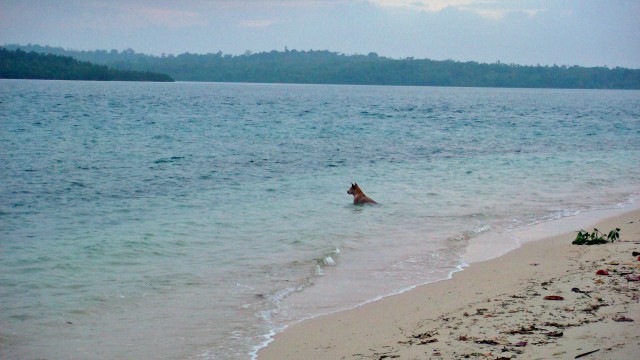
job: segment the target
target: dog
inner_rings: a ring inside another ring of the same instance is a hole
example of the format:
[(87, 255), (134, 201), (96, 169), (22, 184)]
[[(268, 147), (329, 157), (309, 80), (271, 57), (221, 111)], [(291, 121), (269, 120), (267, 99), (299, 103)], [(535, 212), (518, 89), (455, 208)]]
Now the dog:
[(364, 194), (364, 193), (359, 187), (357, 183), (353, 184), (352, 182), (351, 188), (346, 192), (349, 194), (354, 196), (354, 205), (372, 204), (376, 204), (378, 203)]

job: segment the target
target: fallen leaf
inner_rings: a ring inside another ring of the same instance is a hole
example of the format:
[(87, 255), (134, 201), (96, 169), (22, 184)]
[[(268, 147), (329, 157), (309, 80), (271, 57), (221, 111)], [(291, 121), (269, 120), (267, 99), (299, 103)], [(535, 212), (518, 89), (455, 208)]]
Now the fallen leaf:
[(563, 336), (563, 332), (559, 331), (555, 331), (557, 332), (551, 332), (544, 334), (551, 337), (561, 337)]
[(605, 270), (598, 270), (596, 273), (596, 275), (609, 275), (609, 273)]
[(485, 312), (489, 310), (486, 308), (479, 308), (477, 309), (476, 310), (476, 314), (474, 315), (484, 315), (484, 311)]
[(614, 317), (613, 320), (617, 322), (633, 322), (634, 320), (630, 318), (624, 316), (620, 316), (618, 317)]
[(424, 339), (432, 337), (436, 335), (437, 335), (437, 331), (433, 333), (426, 332), (412, 336), (417, 339)]
[(546, 296), (545, 295), (544, 300), (563, 300), (565, 299), (561, 296), (553, 295), (549, 295), (551, 296)]
[(626, 275), (625, 278), (626, 280), (631, 281), (640, 281), (640, 275)]
[(418, 345), (426, 345), (426, 344), (438, 342), (438, 339), (434, 338), (430, 339), (425, 339), (419, 342)]
[(523, 327), (517, 330), (512, 330), (507, 332), (507, 333), (512, 335), (515, 334), (531, 334), (533, 331), (538, 330), (540, 330), (534, 325), (532, 325), (527, 328)]
[(496, 345), (498, 345), (500, 344), (496, 341), (492, 340), (480, 340), (475, 342), (478, 344)]

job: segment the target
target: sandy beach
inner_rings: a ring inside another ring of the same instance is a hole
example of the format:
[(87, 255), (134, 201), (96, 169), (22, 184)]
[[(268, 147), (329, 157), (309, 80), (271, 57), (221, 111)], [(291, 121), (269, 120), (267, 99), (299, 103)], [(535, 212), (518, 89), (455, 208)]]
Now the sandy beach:
[[(536, 241), (531, 241), (501, 257), (472, 264), (448, 280), (427, 285), (353, 309), (311, 319), (291, 326), (275, 337), (274, 341), (258, 353), (259, 360), (282, 359), (454, 359), (462, 358), (493, 359), (637, 359), (640, 349), (640, 281), (634, 281), (640, 273), (640, 257), (633, 251), (640, 251), (640, 209), (599, 221), (586, 229), (590, 231), (595, 227), (605, 232), (620, 227), (620, 241), (598, 246), (579, 246), (570, 244), (577, 233), (573, 231)], [(603, 270), (609, 275), (597, 275), (598, 270)]]

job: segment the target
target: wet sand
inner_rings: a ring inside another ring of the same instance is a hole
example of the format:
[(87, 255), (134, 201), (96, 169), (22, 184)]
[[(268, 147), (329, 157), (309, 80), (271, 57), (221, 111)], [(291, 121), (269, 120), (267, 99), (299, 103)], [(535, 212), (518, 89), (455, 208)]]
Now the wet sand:
[[(472, 264), (463, 271), (454, 274), (452, 279), (422, 286), (408, 292), (356, 308), (301, 322), (290, 327), (275, 337), (274, 341), (258, 353), (258, 359), (455, 359), (459, 358), (500, 359), (574, 359), (581, 355), (583, 359), (636, 359), (640, 351), (640, 281), (629, 281), (640, 274), (640, 258), (631, 254), (640, 250), (640, 209), (600, 221), (587, 229), (597, 228), (606, 232), (616, 227), (621, 228), (619, 242), (593, 246), (571, 245), (575, 231), (537, 241), (531, 241), (501, 257)], [(610, 275), (597, 275), (597, 270), (605, 270)]]

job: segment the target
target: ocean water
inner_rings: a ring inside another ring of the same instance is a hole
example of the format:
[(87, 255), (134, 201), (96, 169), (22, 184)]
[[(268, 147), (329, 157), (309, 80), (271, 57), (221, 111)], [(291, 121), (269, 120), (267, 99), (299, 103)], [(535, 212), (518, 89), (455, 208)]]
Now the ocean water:
[[(500, 241), (492, 247), (514, 247), (510, 231), (544, 221), (635, 203), (640, 191), (640, 91), (281, 85), (193, 83), (119, 83), (0, 80), (0, 357), (4, 359), (250, 359), (279, 329), (302, 319), (356, 306), (422, 284), (444, 279), (465, 266), (463, 256), (470, 243), (494, 234)], [(379, 206), (354, 206), (346, 190), (355, 181)]]

